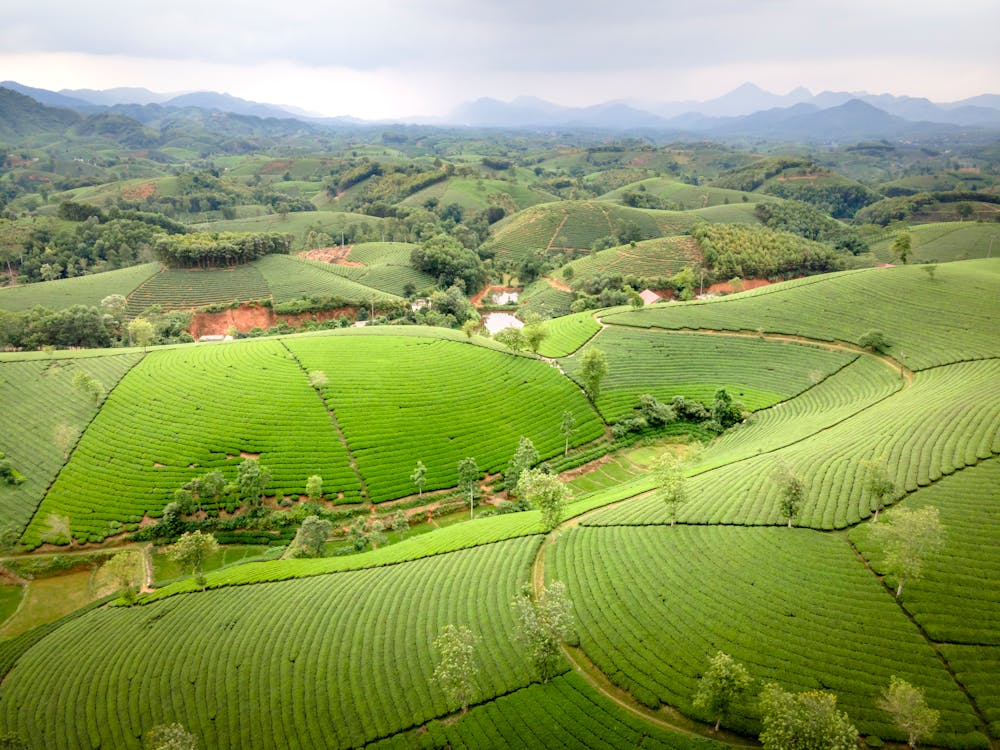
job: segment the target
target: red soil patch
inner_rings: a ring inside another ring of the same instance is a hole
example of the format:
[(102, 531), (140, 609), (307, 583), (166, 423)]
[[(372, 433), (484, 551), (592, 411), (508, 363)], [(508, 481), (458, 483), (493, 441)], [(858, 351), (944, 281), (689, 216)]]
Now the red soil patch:
[(261, 167), (260, 172), (263, 174), (271, 174), (282, 173), (288, 169), (289, 169), (292, 164), (292, 160), (272, 160)]
[(233, 327), (239, 332), (245, 333), (256, 327), (267, 329), (274, 325), (280, 320), (293, 327), (299, 327), (307, 321), (321, 322), (341, 317), (355, 318), (358, 309), (348, 306), (325, 311), (291, 314), (275, 314), (271, 308), (245, 306), (214, 313), (194, 313), (188, 331), (196, 339), (208, 335), (227, 335)]
[[(728, 281), (713, 284), (705, 290), (705, 294), (718, 294), (722, 293), (731, 294), (736, 291)], [(765, 279), (743, 279), (741, 292), (769, 285), (771, 282)]]
[(156, 186), (152, 183), (147, 183), (122, 190), (122, 197), (127, 200), (143, 200), (155, 194), (156, 192)]
[(352, 267), (365, 267), (362, 262), (346, 260), (353, 246), (337, 246), (335, 247), (320, 248), (299, 253), (298, 255), (307, 259), (334, 264)]
[(548, 284), (553, 288), (560, 291), (568, 292), (572, 292), (571, 287), (563, 282), (555, 279), (548, 276), (543, 277)]

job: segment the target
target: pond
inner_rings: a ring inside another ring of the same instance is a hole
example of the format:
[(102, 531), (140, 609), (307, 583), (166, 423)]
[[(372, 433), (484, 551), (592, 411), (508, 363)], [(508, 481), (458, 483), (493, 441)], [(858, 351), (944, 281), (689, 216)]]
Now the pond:
[(498, 332), (508, 327), (522, 328), (525, 324), (513, 314), (504, 312), (491, 312), (482, 316), (482, 323), (490, 335), (494, 335)]

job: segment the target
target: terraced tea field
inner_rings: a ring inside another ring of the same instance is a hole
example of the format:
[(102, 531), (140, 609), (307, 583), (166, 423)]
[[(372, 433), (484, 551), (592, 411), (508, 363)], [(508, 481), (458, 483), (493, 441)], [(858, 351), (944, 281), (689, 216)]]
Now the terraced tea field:
[[(573, 261), (567, 265), (572, 269), (572, 278), (574, 282), (598, 275), (613, 274), (668, 278), (686, 267), (695, 265), (701, 260), (697, 244), (691, 237), (665, 237), (640, 242), (633, 247), (627, 245), (603, 250)], [(557, 275), (568, 283), (561, 269)]]
[(129, 268), (67, 279), (0, 288), (0, 310), (23, 311), (39, 306), (55, 310), (75, 305), (97, 306), (104, 297), (114, 294), (127, 296), (160, 271), (160, 263), (147, 263)]
[(267, 283), (256, 265), (252, 263), (224, 269), (204, 270), (170, 269), (166, 267), (128, 295), (127, 316), (134, 317), (151, 305), (160, 305), (166, 310), (193, 308), (211, 304), (267, 298), (271, 295)]

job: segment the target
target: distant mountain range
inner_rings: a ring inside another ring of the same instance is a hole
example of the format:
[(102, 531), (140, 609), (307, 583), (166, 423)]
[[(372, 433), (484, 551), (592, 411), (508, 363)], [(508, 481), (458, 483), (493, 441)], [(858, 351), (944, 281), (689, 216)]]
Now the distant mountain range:
[(784, 95), (772, 94), (749, 82), (722, 96), (708, 101), (661, 102), (613, 101), (586, 107), (566, 107), (532, 97), (520, 97), (508, 102), (487, 98), (464, 103), (442, 118), (365, 121), (349, 117), (326, 118), (291, 107), (249, 101), (225, 93), (203, 92), (161, 95), (143, 88), (87, 89), (51, 91), (3, 81), (0, 86), (21, 93), (44, 105), (86, 114), (115, 113), (149, 124), (173, 110), (220, 112), (251, 118), (294, 120), (314, 126), (349, 127), (397, 123), (484, 128), (525, 129), (583, 129), (619, 132), (649, 132), (718, 138), (760, 138), (814, 142), (840, 142), (870, 138), (917, 138), (960, 133), (963, 129), (1000, 130), (1000, 95), (986, 94), (950, 103), (936, 103), (924, 98), (855, 92), (822, 92), (815, 95), (801, 86)]

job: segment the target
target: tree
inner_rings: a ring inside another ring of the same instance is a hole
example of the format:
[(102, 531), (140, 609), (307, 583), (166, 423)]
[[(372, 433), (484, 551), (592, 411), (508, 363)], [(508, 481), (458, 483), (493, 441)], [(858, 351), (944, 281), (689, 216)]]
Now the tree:
[(320, 501), (323, 496), (323, 481), (321, 476), (317, 475), (311, 475), (306, 482), (306, 494), (309, 500), (315, 502)]
[(26, 477), (14, 467), (4, 452), (0, 451), (0, 481), (9, 485), (19, 485), (26, 481)]
[(929, 280), (933, 282), (935, 278), (937, 268), (937, 264), (926, 264), (922, 266), (923, 271), (927, 274)]
[(660, 491), (660, 496), (667, 508), (671, 523), (674, 527), (680, 506), (687, 500), (684, 472), (681, 463), (672, 453), (666, 452), (657, 458), (651, 467), (655, 483)]
[(969, 202), (961, 202), (956, 205), (956, 214), (960, 217), (960, 221), (970, 218), (974, 213), (974, 208)]
[(753, 680), (744, 666), (722, 651), (718, 651), (709, 661), (709, 668), (702, 674), (693, 702), (695, 707), (706, 711), (716, 718), (715, 731), (719, 730), (722, 719), (726, 717), (732, 708), (747, 698), (753, 685)]
[(587, 393), (595, 404), (599, 398), (601, 382), (608, 373), (608, 363), (606, 355), (602, 350), (595, 348), (590, 348), (582, 355), (580, 369), (580, 377)]
[(885, 353), (889, 348), (891, 344), (884, 332), (878, 329), (871, 329), (864, 334), (859, 338), (858, 343), (861, 347), (877, 353)]
[(787, 519), (788, 528), (791, 528), (794, 517), (798, 514), (805, 496), (805, 489), (802, 480), (796, 475), (788, 464), (782, 462), (775, 467), (772, 473), (772, 479), (777, 484), (781, 498), (780, 505), (782, 513)]
[(510, 460), (504, 473), (504, 487), (510, 495), (518, 492), (518, 483), (523, 472), (535, 465), (540, 460), (540, 455), (531, 440), (525, 436), (521, 436), (518, 447)]
[(77, 438), (77, 430), (73, 427), (65, 423), (60, 423), (55, 426), (53, 434), (55, 444), (65, 460), (69, 458), (69, 454)]
[(159, 725), (154, 727), (146, 733), (143, 742), (144, 750), (197, 750), (198, 746), (197, 739), (179, 723), (174, 723), (165, 725)]
[(541, 510), (543, 527), (549, 531), (555, 528), (561, 520), (564, 506), (570, 495), (570, 491), (560, 480), (558, 475), (547, 472), (541, 469), (528, 469), (521, 473), (516, 489), (517, 495), (529, 501), (532, 506)]
[(155, 332), (153, 324), (145, 318), (141, 317), (137, 317), (128, 323), (127, 329), (130, 345), (146, 348), (152, 340)]
[(889, 513), (887, 521), (872, 527), (873, 538), (882, 546), (884, 555), (882, 566), (884, 572), (899, 581), (895, 596), (899, 598), (907, 580), (917, 580), (921, 575), (926, 557), (940, 548), (944, 542), (938, 510), (931, 505), (920, 509), (898, 508)]
[(543, 587), (540, 596), (533, 600), (529, 592), (525, 591), (515, 597), (513, 603), (516, 619), (515, 639), (525, 648), (527, 656), (543, 682), (547, 683), (558, 665), (560, 643), (571, 634), (574, 622), (571, 612), (572, 604), (568, 598), (565, 584), (555, 581), (547, 587)]
[(525, 326), (523, 330), (523, 336), (528, 346), (536, 355), (542, 342), (548, 335), (548, 330), (539, 322), (535, 322)]
[(317, 516), (311, 515), (304, 519), (296, 535), (293, 545), (305, 555), (312, 557), (322, 556), (326, 542), (332, 528), (332, 524), (329, 520), (321, 519)]
[(470, 340), (479, 328), (480, 322), (474, 319), (470, 318), (462, 323), (461, 329)]
[(432, 644), (438, 653), (438, 663), (433, 674), (433, 680), (445, 693), (450, 703), (458, 703), (461, 707), (463, 714), (467, 711), (468, 704), (475, 688), (475, 679), (479, 670), (475, 657), (475, 649), (478, 639), (467, 626), (456, 626), (449, 624), (443, 628)]
[(103, 386), (98, 380), (87, 373), (82, 371), (79, 371), (74, 374), (72, 381), (73, 388), (91, 398), (95, 403), (99, 403), (103, 396), (105, 391)]
[(259, 507), (264, 493), (271, 481), (271, 473), (269, 469), (260, 465), (258, 460), (253, 458), (247, 458), (237, 467), (237, 485), (242, 497), (246, 499), (248, 506), (254, 508)]
[(718, 390), (715, 394), (711, 412), (712, 414), (712, 419), (716, 422), (724, 429), (731, 427), (744, 419), (744, 409), (742, 403), (738, 401), (734, 401), (726, 389), (723, 388)]
[(415, 468), (410, 477), (411, 481), (418, 487), (418, 498), (422, 500), (422, 490), (426, 483), (426, 468), (422, 461), (418, 460)]
[(138, 587), (141, 583), (141, 576), (139, 572), (135, 553), (128, 551), (124, 551), (116, 554), (102, 566), (102, 570), (118, 589), (122, 589), (122, 597), (129, 604), (134, 603)]
[(812, 691), (794, 694), (786, 692), (778, 684), (771, 683), (765, 687), (760, 696), (761, 718), (763, 730), (759, 738), (765, 750), (857, 750), (857, 731), (845, 713), (836, 709), (836, 696), (822, 691)]
[(362, 517), (358, 515), (351, 524), (348, 531), (347, 540), (353, 549), (357, 552), (361, 552), (369, 545), (370, 541), (366, 526), (366, 520)]
[(318, 370), (309, 371), (308, 379), (311, 386), (316, 390), (320, 390), (328, 384), (328, 377), (324, 371)]
[(375, 548), (383, 546), (388, 543), (388, 539), (385, 533), (385, 523), (381, 520), (376, 518), (371, 524), (368, 533), (368, 539), (370, 544)]
[(877, 702), (877, 706), (891, 715), (895, 724), (907, 735), (909, 747), (915, 747), (918, 740), (931, 734), (938, 724), (939, 712), (927, 706), (923, 689), (916, 687), (892, 675), (889, 686), (885, 687), (880, 698)]
[(901, 263), (906, 264), (911, 253), (912, 241), (911, 235), (906, 232), (900, 232), (895, 238), (891, 247), (892, 253), (898, 258)]
[(474, 518), (474, 504), (479, 494), (479, 490), (480, 470), (475, 459), (470, 456), (461, 460), (458, 464), (459, 490), (468, 497), (470, 508), (470, 518)]
[(494, 339), (512, 351), (519, 351), (527, 347), (527, 342), (521, 329), (512, 326), (508, 326), (494, 335)]
[(104, 297), (100, 302), (100, 307), (116, 321), (121, 321), (125, 313), (127, 306), (127, 301), (126, 297), (120, 294), (114, 294)]
[(392, 515), (391, 526), (392, 530), (397, 533), (400, 541), (402, 541), (406, 532), (409, 530), (409, 521), (406, 512), (403, 510), (398, 510)]
[(214, 536), (209, 533), (203, 534), (200, 530), (185, 533), (173, 544), (167, 548), (167, 556), (194, 574), (195, 582), (205, 591), (205, 578), (203, 572), (203, 565), (208, 558), (218, 550), (218, 544)]
[(874, 509), (873, 522), (877, 523), (880, 510), (885, 507), (886, 500), (892, 498), (896, 493), (896, 486), (889, 475), (887, 463), (884, 457), (877, 460), (871, 460), (864, 463), (865, 478), (864, 489), (871, 498)]
[(565, 438), (564, 456), (568, 456), (568, 452), (570, 443), (570, 439), (575, 423), (575, 417), (572, 411), (566, 410), (563, 413), (560, 428), (560, 432)]

